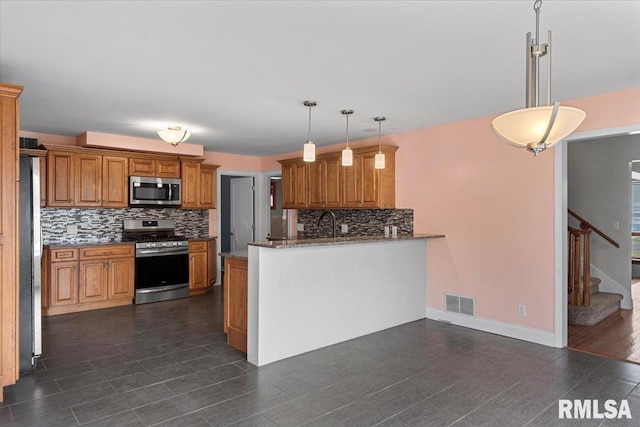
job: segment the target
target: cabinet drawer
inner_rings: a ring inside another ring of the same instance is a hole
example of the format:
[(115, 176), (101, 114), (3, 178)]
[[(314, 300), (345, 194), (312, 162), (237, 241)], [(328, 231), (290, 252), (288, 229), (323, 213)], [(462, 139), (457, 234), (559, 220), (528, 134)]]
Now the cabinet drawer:
[(80, 259), (84, 260), (89, 259), (96, 259), (118, 257), (134, 257), (134, 245), (113, 245), (111, 246), (91, 246), (80, 248)]
[(192, 252), (206, 252), (207, 250), (207, 246), (208, 246), (206, 241), (191, 241), (189, 244), (189, 251)]
[(79, 250), (76, 248), (60, 248), (58, 249), (50, 249), (50, 258), (51, 262), (73, 261), (78, 260), (78, 256)]

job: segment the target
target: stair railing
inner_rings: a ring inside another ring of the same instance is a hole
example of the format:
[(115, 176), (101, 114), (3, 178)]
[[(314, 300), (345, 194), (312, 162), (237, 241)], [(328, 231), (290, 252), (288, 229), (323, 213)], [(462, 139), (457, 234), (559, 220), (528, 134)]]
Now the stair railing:
[(569, 226), (569, 276), (568, 280), (570, 304), (578, 306), (589, 306), (591, 293), (590, 289), (591, 285), (590, 268), (590, 240), (592, 231), (600, 236), (618, 249), (620, 245), (590, 223), (569, 209), (568, 213), (580, 221), (580, 229)]

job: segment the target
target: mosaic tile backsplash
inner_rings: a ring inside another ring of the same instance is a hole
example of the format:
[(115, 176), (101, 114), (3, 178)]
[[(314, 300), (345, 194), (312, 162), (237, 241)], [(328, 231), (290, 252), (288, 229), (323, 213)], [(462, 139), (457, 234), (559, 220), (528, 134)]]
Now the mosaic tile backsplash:
[[(384, 226), (397, 226), (399, 236), (413, 235), (413, 209), (334, 209), (330, 210), (336, 215), (337, 237), (344, 237), (377, 236), (384, 235)], [(330, 218), (326, 217), (318, 228), (317, 224), (322, 210), (298, 210), (298, 223), (304, 224), (304, 231), (297, 232), (298, 238), (318, 238), (331, 237), (332, 229)], [(341, 233), (341, 224), (348, 224), (348, 233)]]
[[(171, 208), (139, 208), (117, 209), (80, 209), (42, 208), (41, 213), (42, 234), (44, 244), (104, 243), (121, 241), (122, 235), (123, 219), (173, 219), (176, 223), (176, 233), (191, 238), (203, 237), (209, 234), (208, 210), (195, 210)], [(67, 234), (68, 225), (77, 225), (79, 233), (72, 235)]]

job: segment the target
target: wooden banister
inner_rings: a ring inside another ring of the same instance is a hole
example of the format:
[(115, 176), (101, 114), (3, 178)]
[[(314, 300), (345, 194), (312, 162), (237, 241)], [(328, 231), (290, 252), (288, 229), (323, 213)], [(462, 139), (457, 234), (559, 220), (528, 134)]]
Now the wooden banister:
[(590, 288), (591, 283), (590, 276), (590, 237), (593, 230), (586, 228), (577, 229), (573, 227), (569, 227), (569, 267), (568, 276), (569, 298), (570, 304), (577, 306), (589, 306), (591, 293)]
[(581, 229), (588, 229), (592, 230), (608, 242), (617, 248), (620, 248), (620, 245), (615, 241), (597, 228), (570, 209), (568, 209), (568, 213), (578, 220), (580, 224)]

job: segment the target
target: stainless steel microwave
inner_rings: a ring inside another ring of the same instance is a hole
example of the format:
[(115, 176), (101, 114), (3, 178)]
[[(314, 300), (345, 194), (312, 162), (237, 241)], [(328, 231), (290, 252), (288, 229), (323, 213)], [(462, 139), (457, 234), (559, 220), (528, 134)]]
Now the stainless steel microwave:
[(181, 179), (177, 178), (160, 178), (148, 177), (130, 176), (129, 197), (129, 205), (135, 206), (146, 205), (156, 206), (161, 205), (173, 206), (181, 204)]

